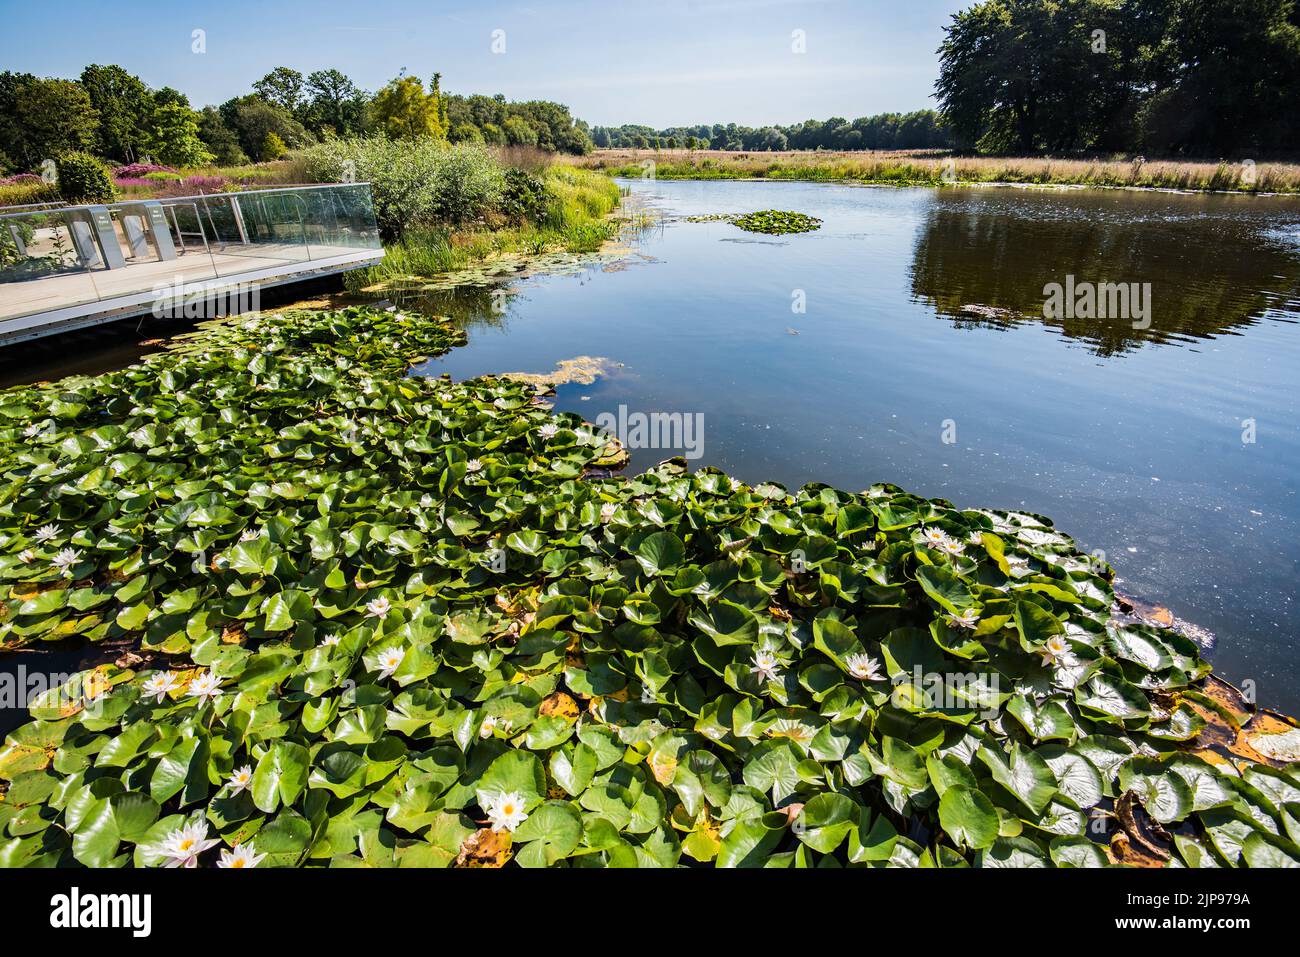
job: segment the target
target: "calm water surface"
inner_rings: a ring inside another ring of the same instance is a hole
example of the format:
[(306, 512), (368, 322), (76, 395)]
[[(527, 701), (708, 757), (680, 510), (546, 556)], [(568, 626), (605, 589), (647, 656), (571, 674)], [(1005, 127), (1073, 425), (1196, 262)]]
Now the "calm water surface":
[[(616, 410), (700, 412), (704, 417), (704, 455), (695, 463), (716, 465), (747, 481), (824, 482), (855, 491), (882, 480), (963, 506), (1019, 508), (1047, 515), (1089, 550), (1102, 549), (1132, 592), (1160, 602), (1219, 636), (1212, 658), (1230, 681), (1254, 680), (1261, 703), (1300, 710), (1300, 651), (1294, 622), (1300, 590), (1300, 397), (1300, 199), (1017, 189), (900, 190), (789, 183), (634, 182), (631, 191), (669, 218), (642, 236), (628, 264), (522, 281), (500, 316), (484, 290), (434, 296), (427, 305), (463, 319), (471, 342), (420, 369), (461, 379), (488, 372), (549, 371), (561, 358), (607, 356), (624, 366), (593, 384), (561, 386), (555, 405), (588, 418)], [(1133, 329), (1131, 320), (1043, 320), (1043, 286), (1075, 280), (1151, 283), (1151, 328)], [(751, 236), (726, 223), (687, 223), (682, 216), (770, 209), (800, 210), (825, 220), (816, 233), (783, 237)], [(674, 454), (671, 449), (634, 451), (634, 470)], [(1255, 442), (1243, 442), (1244, 420), (1254, 420)]]

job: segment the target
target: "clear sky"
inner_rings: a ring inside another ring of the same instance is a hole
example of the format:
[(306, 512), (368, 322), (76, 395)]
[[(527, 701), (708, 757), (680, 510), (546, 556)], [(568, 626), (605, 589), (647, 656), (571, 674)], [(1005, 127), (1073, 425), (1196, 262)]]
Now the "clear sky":
[[(366, 89), (377, 89), (403, 69), (427, 79), (437, 69), (447, 91), (559, 100), (592, 125), (642, 123), (656, 127), (729, 121), (754, 126), (838, 115), (848, 117), (929, 107), (937, 66), (936, 51), (951, 14), (973, 0), (525, 0), (516, 3), (487, 0), (159, 0), (142, 4), (100, 0), (0, 0), (0, 69), (74, 78), (88, 62), (120, 64), (154, 86), (174, 86), (200, 107), (249, 91), (251, 82), (279, 64), (303, 71), (337, 67)], [(206, 53), (193, 52), (193, 31), (205, 31)], [(805, 53), (794, 52), (800, 30)]]

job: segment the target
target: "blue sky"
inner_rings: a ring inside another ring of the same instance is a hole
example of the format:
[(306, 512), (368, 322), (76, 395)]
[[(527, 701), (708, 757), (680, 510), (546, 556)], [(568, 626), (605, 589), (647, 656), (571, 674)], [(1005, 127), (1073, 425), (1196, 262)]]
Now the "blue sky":
[[(248, 91), (251, 82), (279, 64), (305, 72), (335, 66), (368, 90), (380, 87), (402, 68), (426, 78), (437, 69), (450, 92), (504, 93), (509, 99), (542, 98), (562, 101), (592, 124), (644, 123), (658, 127), (715, 121), (757, 125), (929, 107), (943, 25), (970, 0), (551, 0), (494, 3), (489, 0), (224, 0), (124, 4), (102, 0), (0, 0), (0, 68), (53, 76), (76, 76), (87, 62), (119, 63), (155, 86), (174, 85), (200, 107)], [(205, 30), (207, 53), (192, 52), (192, 31)], [(492, 53), (493, 32), (504, 31), (505, 53)], [(792, 52), (795, 30), (803, 31), (806, 53)]]

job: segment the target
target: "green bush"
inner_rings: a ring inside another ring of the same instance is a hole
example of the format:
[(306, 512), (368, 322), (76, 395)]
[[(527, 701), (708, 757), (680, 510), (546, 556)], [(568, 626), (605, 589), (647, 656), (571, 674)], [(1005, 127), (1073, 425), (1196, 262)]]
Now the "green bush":
[(54, 185), (39, 179), (26, 180), (6, 185), (0, 185), (0, 207), (56, 202), (60, 199), (59, 189)]
[(57, 158), (58, 188), (63, 199), (71, 203), (108, 202), (115, 198), (115, 189), (108, 166), (93, 155), (82, 152), (67, 152)]
[(505, 171), (482, 144), (467, 143), (442, 148), (436, 155), (438, 159), (432, 170), (436, 199), (435, 205), (437, 217), (447, 223), (459, 224), (474, 220), (499, 209), (505, 182)]
[(511, 167), (505, 170), (501, 206), (501, 212), (511, 220), (539, 222), (543, 219), (546, 213), (548, 198), (544, 183), (539, 177), (525, 170)]
[(485, 148), (476, 144), (447, 145), (431, 139), (395, 141), (380, 137), (329, 140), (307, 148), (301, 153), (305, 177), (314, 182), (362, 181), (371, 183), (377, 222), (386, 241), (396, 239), (412, 228), (441, 224), (461, 224), (498, 209), (505, 183), (504, 171)]

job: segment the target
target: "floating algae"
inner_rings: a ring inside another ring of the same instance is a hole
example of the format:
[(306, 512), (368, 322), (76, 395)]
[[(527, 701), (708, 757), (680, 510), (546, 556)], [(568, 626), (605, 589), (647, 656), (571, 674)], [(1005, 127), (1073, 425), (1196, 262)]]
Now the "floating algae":
[(558, 361), (554, 371), (544, 373), (510, 372), (500, 374), (502, 378), (528, 383), (545, 390), (552, 390), (560, 385), (571, 384), (591, 385), (600, 376), (609, 374), (614, 368), (622, 368), (623, 364), (605, 357), (596, 357), (584, 355)]

